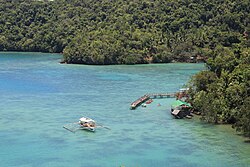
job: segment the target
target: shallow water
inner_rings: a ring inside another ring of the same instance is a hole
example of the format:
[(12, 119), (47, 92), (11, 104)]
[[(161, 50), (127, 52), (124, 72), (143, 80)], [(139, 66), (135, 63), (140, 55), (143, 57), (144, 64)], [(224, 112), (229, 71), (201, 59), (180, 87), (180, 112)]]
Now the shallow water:
[[(165, 92), (175, 92), (184, 85), (191, 76), (204, 68), (203, 64), (161, 64), (125, 66), (127, 65), (111, 66), (63, 65), (58, 63), (62, 55), (56, 54), (26, 53), (0, 53), (0, 111), (1, 115), (0, 120), (0, 167), (7, 167), (15, 166), (22, 167), (66, 167), (70, 166), (79, 167), (116, 167), (120, 166), (133, 167), (150, 167), (154, 166), (191, 167), (245, 167), (250, 166), (250, 144), (246, 142), (232, 130), (221, 126), (212, 126), (196, 120), (175, 120), (170, 114), (170, 106), (174, 99), (170, 98), (156, 99), (144, 109), (140, 107), (135, 110), (129, 110), (130, 103), (146, 93)], [(72, 133), (64, 129), (63, 125), (77, 121), (81, 116), (87, 116), (112, 129), (97, 129), (95, 133), (84, 131), (79, 131)]]

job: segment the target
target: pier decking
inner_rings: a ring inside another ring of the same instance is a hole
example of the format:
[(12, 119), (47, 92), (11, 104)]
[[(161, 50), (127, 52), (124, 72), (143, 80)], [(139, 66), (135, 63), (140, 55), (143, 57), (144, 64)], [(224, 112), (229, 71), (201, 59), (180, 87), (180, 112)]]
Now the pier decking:
[(131, 103), (130, 108), (131, 110), (135, 109), (140, 105), (146, 101), (150, 99), (161, 98), (172, 98), (176, 97), (176, 93), (153, 93), (151, 94), (146, 94), (139, 98), (133, 102)]

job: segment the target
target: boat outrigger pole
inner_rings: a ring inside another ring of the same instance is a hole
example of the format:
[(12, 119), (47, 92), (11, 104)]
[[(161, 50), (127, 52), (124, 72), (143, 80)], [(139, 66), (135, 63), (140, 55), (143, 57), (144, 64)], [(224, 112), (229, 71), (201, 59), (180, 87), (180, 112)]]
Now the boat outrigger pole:
[(78, 130), (77, 128), (75, 131), (70, 129), (65, 126), (62, 127), (69, 131), (73, 133), (75, 133), (76, 130)]

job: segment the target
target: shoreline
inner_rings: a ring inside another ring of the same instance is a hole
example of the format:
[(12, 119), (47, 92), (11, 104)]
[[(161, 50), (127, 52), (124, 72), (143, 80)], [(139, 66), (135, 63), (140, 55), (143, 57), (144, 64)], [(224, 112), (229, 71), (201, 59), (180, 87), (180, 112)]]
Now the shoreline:
[[(198, 55), (194, 60), (194, 56), (190, 57), (188, 57), (184, 60), (186, 61), (179, 61), (175, 59), (174, 59), (169, 62), (155, 62), (147, 61), (144, 63), (132, 63), (128, 64), (122, 63), (108, 63), (104, 64), (92, 63), (70, 63), (63, 59), (65, 58), (61, 57), (63, 58), (58, 62), (61, 64), (71, 64), (88, 65), (100, 66), (111, 65), (133, 65), (150, 64), (160, 64), (177, 63), (195, 63), (193, 64), (200, 63), (206, 63), (206, 59), (199, 59)], [(19, 54), (26, 53), (34, 53), (51, 54), (58, 54), (63, 56), (64, 55), (62, 52), (50, 52), (32, 51), (20, 51), (16, 50), (10, 51), (12, 50), (7, 51), (1, 50), (0, 53), (21, 53)]]
[(193, 120), (203, 124), (207, 124), (213, 126), (219, 127), (219, 129), (224, 131), (225, 132), (232, 134), (238, 137), (243, 143), (247, 143), (250, 144), (250, 137), (248, 137), (244, 136), (241, 132), (237, 132), (236, 129), (235, 130), (232, 126), (232, 124), (221, 124), (223, 123), (217, 124), (208, 123), (204, 121), (203, 122), (200, 118), (202, 117), (200, 115), (194, 114), (193, 113), (193, 118), (190, 120)]

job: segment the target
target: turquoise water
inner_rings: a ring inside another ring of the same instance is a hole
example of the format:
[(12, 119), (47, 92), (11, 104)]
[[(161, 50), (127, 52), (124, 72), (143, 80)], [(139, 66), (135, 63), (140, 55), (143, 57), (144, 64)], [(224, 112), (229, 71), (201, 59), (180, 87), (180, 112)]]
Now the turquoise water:
[[(58, 63), (62, 55), (54, 54), (28, 53), (0, 53), (0, 115), (0, 167), (67, 167), (71, 166), (78, 167), (117, 167), (121, 166), (132, 167), (150, 167), (155, 166), (163, 167), (167, 166), (176, 167), (245, 167), (250, 166), (250, 144), (245, 142), (242, 138), (227, 127), (206, 125), (197, 120), (177, 120), (172, 118), (169, 111), (171, 102), (175, 99), (168, 98), (155, 100), (145, 108), (140, 107), (135, 110), (129, 110), (130, 103), (146, 93), (163, 92), (173, 92), (178, 90), (191, 76), (204, 68), (203, 64), (161, 64), (125, 66), (126, 65), (113, 66), (62, 65)], [(88, 116), (100, 123), (111, 128), (111, 130), (98, 128), (95, 133), (84, 131), (79, 131), (72, 133), (64, 129), (63, 125), (77, 121), (81, 116)]]

